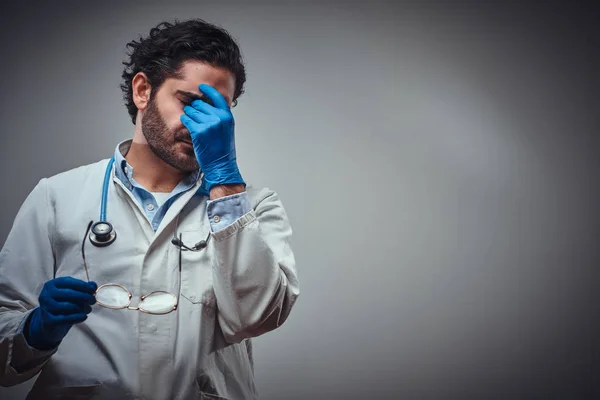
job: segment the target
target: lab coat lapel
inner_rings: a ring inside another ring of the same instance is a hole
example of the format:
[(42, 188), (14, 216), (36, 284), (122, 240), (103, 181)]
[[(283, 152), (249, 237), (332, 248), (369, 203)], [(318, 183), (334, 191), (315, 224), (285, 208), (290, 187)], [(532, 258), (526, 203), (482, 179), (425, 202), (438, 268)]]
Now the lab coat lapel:
[(121, 197), (123, 201), (128, 202), (131, 209), (132, 213), (135, 217), (140, 227), (146, 238), (149, 244), (153, 239), (153, 231), (150, 222), (142, 209), (137, 201), (129, 191), (116, 177), (114, 181), (115, 185), (116, 194)]
[(163, 230), (165, 230), (177, 216), (185, 206), (192, 198), (197, 192), (203, 180), (198, 180), (193, 187), (179, 196), (171, 205), (168, 209), (159, 226), (154, 236), (154, 240), (160, 236)]
[(136, 218), (148, 242), (151, 243), (153, 239), (153, 232), (152, 228), (151, 223), (146, 216), (144, 211), (139, 204), (129, 189), (128, 190), (116, 175), (115, 170), (115, 165), (113, 165), (112, 176), (112, 180), (115, 184), (114, 188), (115, 194), (121, 197), (125, 201), (129, 203)]

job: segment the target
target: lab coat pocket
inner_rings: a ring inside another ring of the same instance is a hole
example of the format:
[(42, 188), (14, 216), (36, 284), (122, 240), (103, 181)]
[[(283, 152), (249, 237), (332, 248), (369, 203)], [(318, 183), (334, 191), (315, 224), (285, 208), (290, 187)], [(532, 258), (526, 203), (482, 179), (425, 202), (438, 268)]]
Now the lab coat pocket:
[[(202, 305), (214, 308), (216, 303), (213, 287), (212, 252), (211, 242), (212, 238), (207, 241), (207, 246), (197, 251), (185, 250), (181, 250), (181, 296), (194, 304)], [(181, 235), (182, 241), (187, 247), (192, 247), (204, 240), (207, 239), (209, 231), (201, 228), (197, 229), (180, 231)], [(175, 247), (175, 258), (179, 263), (179, 249)]]

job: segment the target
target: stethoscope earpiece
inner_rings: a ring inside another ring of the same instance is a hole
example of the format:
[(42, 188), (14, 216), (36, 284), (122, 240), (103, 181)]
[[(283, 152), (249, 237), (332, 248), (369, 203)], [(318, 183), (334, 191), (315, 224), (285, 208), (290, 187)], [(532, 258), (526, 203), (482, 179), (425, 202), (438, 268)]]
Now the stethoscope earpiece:
[(102, 247), (107, 246), (111, 244), (115, 241), (117, 235), (111, 224), (105, 221), (98, 221), (92, 226), (91, 231), (89, 236), (90, 242), (94, 245), (98, 247)]
[[(207, 245), (207, 240), (201, 240), (201, 241), (197, 243), (192, 247), (191, 248), (185, 245), (179, 238), (175, 237), (173, 237), (171, 241), (171, 243), (182, 250), (194, 251), (198, 251), (204, 249)], [(210, 232), (209, 235), (210, 237)]]
[(178, 224), (179, 220), (179, 215), (178, 215), (175, 222), (176, 226), (175, 225), (174, 235), (171, 241), (172, 244), (177, 247), (181, 250), (186, 251), (192, 251), (194, 252), (199, 251), (207, 247), (211, 234), (210, 230), (206, 238), (207, 239), (202, 240), (197, 243), (191, 248), (185, 245), (182, 240), (181, 237), (177, 237)]

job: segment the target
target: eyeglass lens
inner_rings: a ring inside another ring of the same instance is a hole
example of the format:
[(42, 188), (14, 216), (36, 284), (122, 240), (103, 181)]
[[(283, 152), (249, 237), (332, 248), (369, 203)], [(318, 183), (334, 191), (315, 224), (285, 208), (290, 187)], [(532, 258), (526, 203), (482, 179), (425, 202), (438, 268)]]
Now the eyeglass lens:
[[(107, 284), (98, 288), (96, 295), (97, 303), (102, 306), (111, 308), (120, 309), (129, 307), (132, 296), (130, 292), (122, 286), (115, 284)], [(162, 291), (156, 291), (143, 297), (137, 307), (142, 311), (155, 314), (163, 314), (174, 310), (177, 304), (176, 297), (172, 294)]]

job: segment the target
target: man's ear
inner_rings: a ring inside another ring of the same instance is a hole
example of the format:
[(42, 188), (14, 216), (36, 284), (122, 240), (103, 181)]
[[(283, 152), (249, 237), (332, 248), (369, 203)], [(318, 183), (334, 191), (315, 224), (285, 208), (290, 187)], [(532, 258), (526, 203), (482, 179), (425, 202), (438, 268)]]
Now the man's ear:
[(137, 108), (141, 111), (145, 110), (147, 106), (150, 99), (151, 90), (152, 88), (146, 74), (142, 72), (138, 72), (132, 79), (132, 89), (133, 101)]

